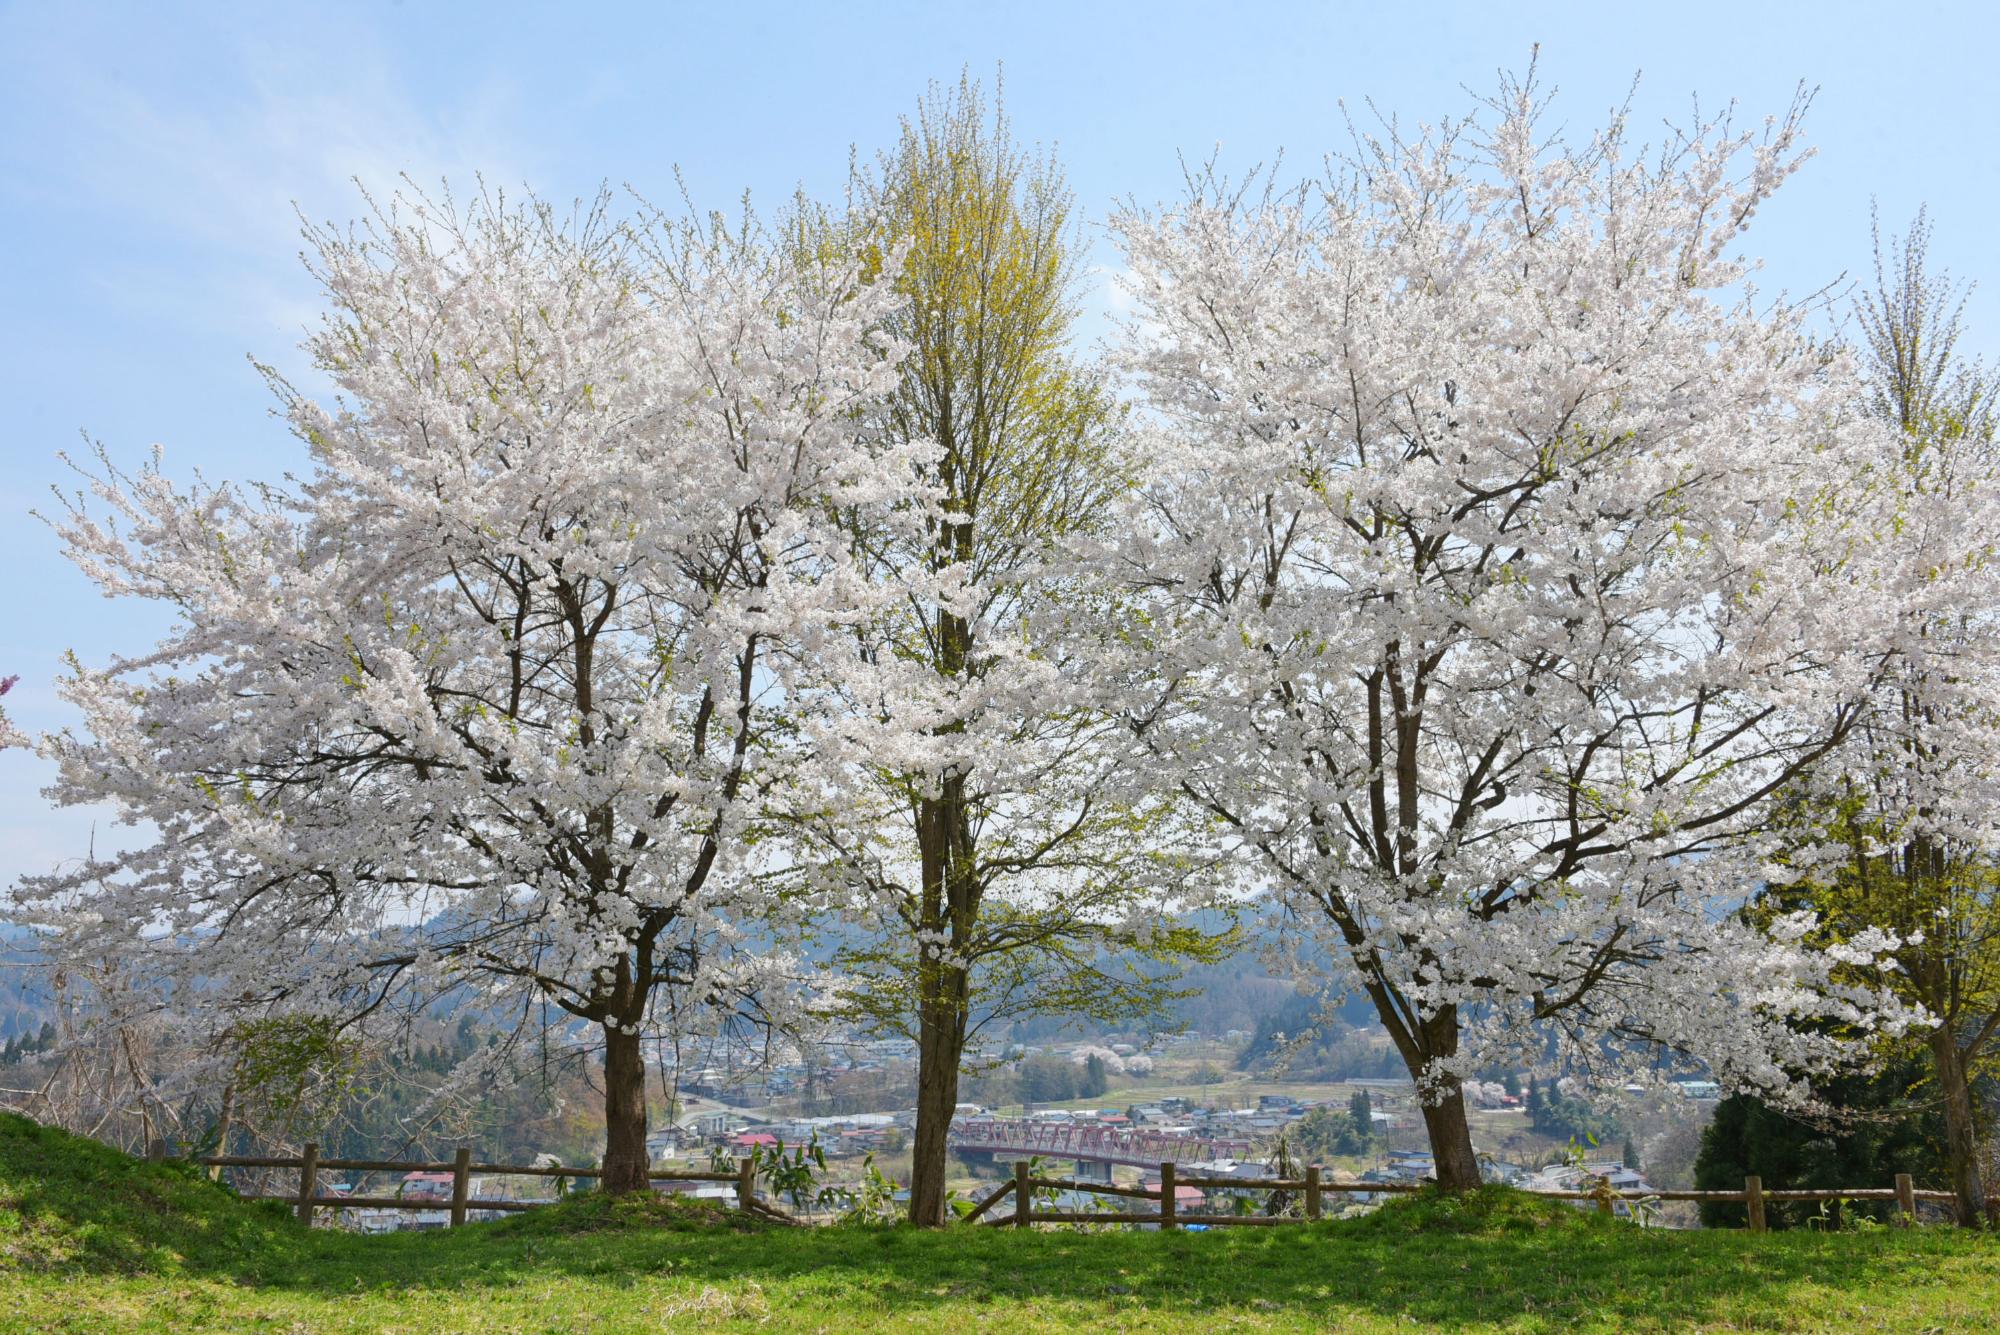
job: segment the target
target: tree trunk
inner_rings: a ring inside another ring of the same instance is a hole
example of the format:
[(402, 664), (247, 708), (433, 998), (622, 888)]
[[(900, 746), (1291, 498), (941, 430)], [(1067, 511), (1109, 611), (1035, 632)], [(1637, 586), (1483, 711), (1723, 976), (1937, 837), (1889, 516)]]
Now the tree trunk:
[(638, 1032), (612, 1027), (618, 1022), (608, 1021), (604, 1025), (606, 1147), (601, 1166), (600, 1186), (610, 1195), (648, 1190), (647, 1117), (644, 1081), (644, 1065)]
[[(228, 1155), (234, 1108), (235, 1084), (233, 1080), (224, 1086), (221, 1097), (215, 1141), (214, 1154), (219, 1157)], [(210, 1165), (208, 1175), (211, 1180), (220, 1181), (222, 1172), (222, 1164)]]
[(949, 1161), (948, 1132), (956, 1105), (965, 1029), (964, 971), (951, 970), (958, 982), (957, 994), (920, 1005), (919, 1023), (917, 1116), (913, 1139), (913, 1154), (909, 1219), (919, 1227), (940, 1227), (946, 1223), (946, 1181)]
[(1481, 1185), (1481, 1174), (1470, 1136), (1463, 1095), (1456, 1079), (1452, 1079), (1442, 1102), (1423, 1104), (1423, 1114), (1434, 1160), (1436, 1181), (1441, 1191), (1458, 1194), (1474, 1190)]
[(920, 1227), (940, 1227), (946, 1222), (945, 1205), (949, 1125), (956, 1105), (960, 1068), (969, 1023), (970, 966), (960, 954), (977, 921), (979, 888), (972, 876), (973, 839), (962, 775), (949, 775), (942, 782), (939, 796), (921, 801), (917, 825), (923, 893), (920, 921), (926, 938), (918, 942), (917, 976), (918, 1034), (918, 1118), (914, 1137), (909, 1220)]
[(1930, 1037), (1934, 1063), (1943, 1103), (1946, 1161), (1959, 1225), (1974, 1228), (1982, 1222), (1986, 1206), (1979, 1161), (1973, 1099), (1965, 1066), (1949, 1025), (1940, 1025)]
[[(1447, 1077), (1432, 1097), (1436, 1100), (1421, 1099), (1429, 1144), (1433, 1156), (1435, 1181), (1441, 1191), (1455, 1195), (1478, 1189), (1482, 1178), (1471, 1141), (1461, 1085), (1456, 1077)], [(1420, 1091), (1424, 1088), (1426, 1069), (1432, 1061), (1456, 1056), (1459, 1034), (1456, 1007), (1448, 1006), (1411, 1026), (1411, 1009), (1379, 982), (1366, 987), (1384, 1024)]]

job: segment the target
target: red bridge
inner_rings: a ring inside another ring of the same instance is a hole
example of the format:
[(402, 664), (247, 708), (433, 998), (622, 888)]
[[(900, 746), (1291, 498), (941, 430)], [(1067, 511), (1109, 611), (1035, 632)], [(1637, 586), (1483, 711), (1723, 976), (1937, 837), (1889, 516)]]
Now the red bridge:
[(1147, 1168), (1169, 1161), (1178, 1163), (1247, 1156), (1252, 1142), (1239, 1139), (1209, 1139), (1163, 1131), (1097, 1124), (978, 1117), (960, 1119), (951, 1126), (949, 1142), (953, 1149), (969, 1153), (1047, 1156)]

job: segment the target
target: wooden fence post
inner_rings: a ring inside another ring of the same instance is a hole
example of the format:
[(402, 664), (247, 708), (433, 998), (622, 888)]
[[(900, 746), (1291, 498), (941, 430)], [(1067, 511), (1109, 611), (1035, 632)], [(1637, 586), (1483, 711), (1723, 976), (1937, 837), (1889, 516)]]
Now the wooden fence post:
[(1896, 1173), (1894, 1183), (1898, 1210), (1901, 1217), (1899, 1222), (1906, 1226), (1915, 1225), (1915, 1201), (1913, 1176), (1908, 1173)]
[(300, 1163), (299, 1193), (297, 1203), (297, 1216), (300, 1222), (309, 1229), (312, 1225), (314, 1210), (313, 1199), (315, 1195), (319, 1152), (318, 1143), (308, 1143), (304, 1147)]
[(1030, 1182), (1030, 1166), (1027, 1160), (1016, 1159), (1013, 1166), (1014, 1186), (1014, 1222), (1016, 1227), (1027, 1228), (1032, 1221), (1032, 1190)]
[(754, 1198), (755, 1158), (743, 1158), (738, 1161), (736, 1182), (738, 1209), (748, 1213), (751, 1209)]
[(1760, 1176), (1750, 1175), (1745, 1178), (1744, 1192), (1749, 1231), (1757, 1233), (1764, 1233), (1767, 1227), (1765, 1204)]
[(457, 1149), (454, 1160), (452, 1193), (449, 1226), (455, 1228), (466, 1224), (469, 1195), (469, 1178), (471, 1158), (470, 1147), (462, 1146)]
[(1171, 1161), (1165, 1161), (1160, 1164), (1161, 1174), (1161, 1206), (1160, 1211), (1161, 1227), (1164, 1231), (1178, 1229), (1176, 1215), (1177, 1208), (1175, 1174), (1175, 1164)]
[(1310, 1221), (1317, 1221), (1322, 1216), (1321, 1168), (1316, 1164), (1307, 1167), (1305, 1181), (1305, 1216)]

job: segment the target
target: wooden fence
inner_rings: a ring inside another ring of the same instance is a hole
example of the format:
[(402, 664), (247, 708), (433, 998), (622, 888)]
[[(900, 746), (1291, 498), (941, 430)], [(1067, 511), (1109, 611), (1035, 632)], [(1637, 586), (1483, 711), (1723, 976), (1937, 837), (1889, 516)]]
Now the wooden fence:
[[(1213, 1177), (1181, 1174), (1173, 1161), (1159, 1163), (1157, 1187), (1034, 1175), (1029, 1161), (1016, 1160), (1010, 1180), (975, 1204), (959, 1223), (1023, 1227), (1039, 1224), (1151, 1224), (1170, 1231), (1186, 1225), (1263, 1226), (1321, 1220), (1327, 1194), (1411, 1194), (1422, 1189), (1421, 1183), (1327, 1180), (1315, 1164), (1298, 1179)], [(585, 1179), (602, 1175), (594, 1168), (473, 1163), (470, 1149), (461, 1147), (450, 1163), (334, 1159), (320, 1158), (317, 1144), (308, 1144), (297, 1157), (210, 1155), (191, 1159), (212, 1168), (296, 1169), (299, 1187), (291, 1193), (246, 1193), (243, 1199), (291, 1201), (301, 1222), (310, 1227), (317, 1209), (362, 1208), (449, 1212), (449, 1226), (461, 1226), (473, 1210), (522, 1211), (553, 1202), (470, 1197), (473, 1175)], [(1542, 1198), (1593, 1202), (1599, 1212), (1610, 1215), (1618, 1203), (1681, 1201), (1743, 1204), (1751, 1232), (1767, 1231), (1767, 1202), (1895, 1201), (1902, 1221), (1914, 1223), (1917, 1202), (1952, 1203), (1956, 1198), (1951, 1192), (1915, 1189), (1911, 1174), (1896, 1174), (1892, 1187), (1833, 1190), (1766, 1190), (1757, 1176), (1746, 1177), (1742, 1191), (1659, 1190), (1647, 1192), (1617, 1192), (1601, 1180), (1594, 1189), (1525, 1191)], [(450, 1172), (452, 1188), (448, 1199), (328, 1195), (319, 1192), (319, 1172)], [(1180, 1212), (1178, 1189), (1292, 1192), (1301, 1197), (1301, 1215)], [(738, 1208), (792, 1220), (755, 1198), (756, 1160), (742, 1157), (731, 1170), (648, 1170), (651, 1181), (694, 1181), (733, 1184)], [(1149, 1210), (1037, 1210), (1035, 1196), (1039, 1190), (1062, 1190), (1148, 1202)], [(148, 1157), (165, 1158), (165, 1142), (154, 1141)], [(1013, 1211), (985, 1217), (1010, 1197)]]
[[(549, 1201), (473, 1198), (470, 1194), (473, 1175), (587, 1179), (600, 1177), (600, 1169), (559, 1166), (532, 1166), (474, 1163), (469, 1148), (461, 1147), (450, 1163), (362, 1160), (321, 1158), (317, 1144), (307, 1144), (299, 1157), (223, 1155), (196, 1156), (191, 1161), (213, 1168), (295, 1169), (299, 1176), (297, 1191), (286, 1193), (244, 1193), (243, 1199), (293, 1202), (300, 1222), (310, 1226), (317, 1210), (324, 1208), (371, 1208), (418, 1211), (449, 1211), (449, 1227), (464, 1225), (471, 1210), (522, 1211), (553, 1203)], [(320, 1172), (420, 1172), (452, 1174), (449, 1199), (397, 1196), (354, 1196), (320, 1193)], [(755, 1161), (744, 1157), (730, 1170), (650, 1170), (647, 1176), (654, 1181), (690, 1181), (734, 1184), (737, 1207), (746, 1211), (762, 1207), (754, 1197)], [(154, 1141), (148, 1157), (165, 1158), (165, 1143)]]
[[(1307, 1167), (1304, 1177), (1252, 1179), (1182, 1175), (1172, 1161), (1158, 1164), (1158, 1187), (1126, 1186), (1094, 1181), (1034, 1176), (1027, 1160), (1016, 1160), (1012, 1179), (978, 1202), (961, 1222), (1020, 1227), (1041, 1223), (1080, 1224), (1151, 1224), (1170, 1231), (1184, 1225), (1253, 1226), (1315, 1221), (1321, 1218), (1327, 1194), (1401, 1194), (1422, 1190), (1422, 1183), (1325, 1180), (1318, 1166)], [(1767, 1202), (1895, 1201), (1902, 1220), (1914, 1223), (1918, 1201), (1948, 1203), (1957, 1199), (1950, 1191), (1916, 1190), (1910, 1174), (1896, 1174), (1893, 1187), (1838, 1190), (1766, 1190), (1758, 1176), (1746, 1177), (1741, 1191), (1660, 1190), (1645, 1192), (1615, 1191), (1604, 1182), (1589, 1190), (1528, 1190), (1524, 1193), (1542, 1198), (1594, 1202), (1598, 1211), (1609, 1216), (1620, 1202), (1706, 1201), (1744, 1204), (1750, 1231), (1767, 1231)], [(1302, 1216), (1179, 1211), (1178, 1187), (1212, 1190), (1295, 1192), (1302, 1200)], [(1060, 1190), (1145, 1201), (1153, 1208), (1142, 1211), (1037, 1209), (1035, 1197), (1037, 1190)], [(987, 1217), (1002, 1200), (1012, 1197), (1012, 1212)]]

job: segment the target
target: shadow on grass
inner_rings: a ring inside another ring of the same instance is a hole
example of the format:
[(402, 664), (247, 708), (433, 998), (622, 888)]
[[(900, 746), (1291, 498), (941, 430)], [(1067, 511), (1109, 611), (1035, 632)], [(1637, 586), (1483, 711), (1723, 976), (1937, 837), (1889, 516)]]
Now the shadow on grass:
[(0, 1113), (0, 1267), (100, 1274), (225, 1269), (249, 1257), (302, 1249), (309, 1244), (302, 1230), (286, 1230), (287, 1216), (283, 1205), (240, 1201), (231, 1191), (184, 1164), (142, 1162), (99, 1143), (71, 1136), (12, 1114)]
[(1827, 1236), (1645, 1231), (1495, 1188), (1461, 1201), (1420, 1197), (1359, 1220), (1268, 1229), (1221, 1229), (1201, 1234), (1038, 1232), (966, 1227), (936, 1234), (895, 1227), (783, 1229), (679, 1200), (614, 1203), (593, 1196), (490, 1225), (373, 1237), (298, 1228), (280, 1206), (256, 1207), (178, 1166), (148, 1164), (18, 1119), (0, 1117), (0, 1268), (53, 1276), (150, 1275), (212, 1278), (245, 1289), (331, 1299), (382, 1291), (478, 1300), (527, 1283), (615, 1291), (660, 1284), (729, 1290), (754, 1283), (795, 1312), (851, 1319), (861, 1310), (923, 1316), (1003, 1306), (1069, 1323), (1141, 1315), (1194, 1320), (1227, 1308), (1318, 1326), (1364, 1315), (1441, 1326), (1529, 1320), (1536, 1325), (1672, 1326), (1786, 1319), (1797, 1296), (1905, 1310), (1930, 1286), (1956, 1285), (1959, 1298), (2000, 1302), (2000, 1240), (1945, 1229)]
[(1024, 1236), (1002, 1229), (965, 1229), (939, 1234), (900, 1228), (760, 1229), (744, 1232), (708, 1227), (577, 1227), (561, 1212), (443, 1234), (324, 1238), (310, 1253), (269, 1260), (254, 1279), (237, 1270), (236, 1281), (332, 1295), (366, 1287), (463, 1292), (563, 1277), (593, 1287), (622, 1290), (660, 1281), (725, 1289), (754, 1283), (796, 1311), (853, 1314), (857, 1306), (919, 1316), (931, 1310), (1034, 1305), (1090, 1320), (1140, 1312), (1192, 1318), (1230, 1308), (1317, 1324), (1363, 1314), (1443, 1326), (1508, 1322), (1529, 1314), (1552, 1326), (1591, 1322), (1614, 1326), (1735, 1322), (1755, 1313), (1786, 1312), (1788, 1291), (1832, 1292), (1889, 1301), (1940, 1277), (1940, 1262), (1983, 1247), (1989, 1263), (2000, 1267), (2000, 1245), (1948, 1233), (1763, 1236), (1647, 1231), (1534, 1202), (1520, 1215), (1453, 1220), (1391, 1212), (1356, 1221), (1274, 1229), (1215, 1230), (1204, 1234), (1038, 1232)]

